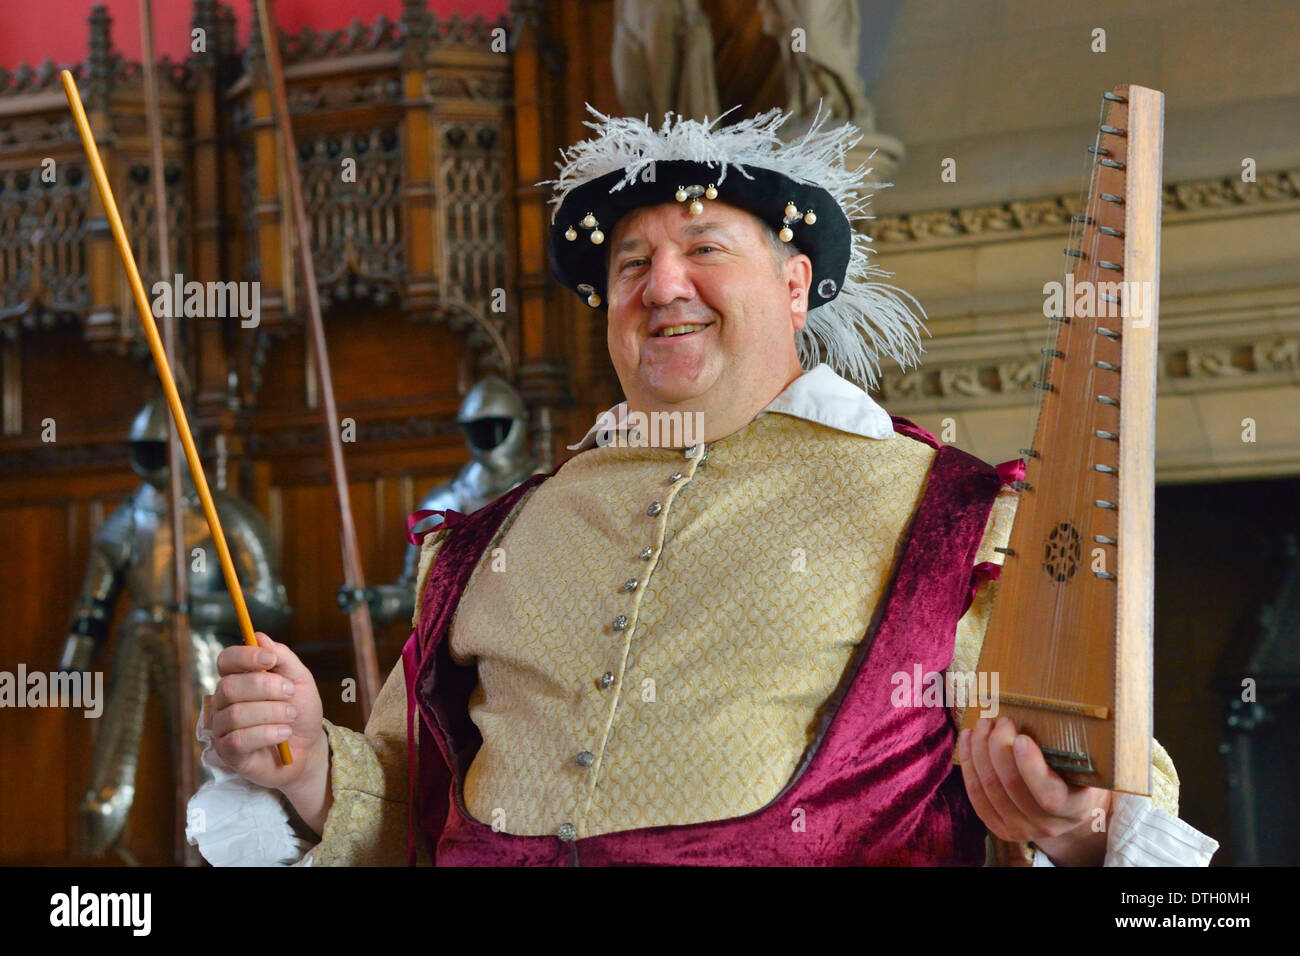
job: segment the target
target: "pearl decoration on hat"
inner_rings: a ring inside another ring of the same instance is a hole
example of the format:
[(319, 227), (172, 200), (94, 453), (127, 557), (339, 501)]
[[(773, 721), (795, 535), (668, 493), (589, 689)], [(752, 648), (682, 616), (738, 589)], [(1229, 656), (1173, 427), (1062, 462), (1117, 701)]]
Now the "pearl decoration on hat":
[(675, 193), (675, 199), (679, 202), (685, 202), (691, 200), (688, 208), (691, 215), (702, 215), (704, 208), (701, 198), (716, 199), (718, 195), (718, 191), (715, 185), (711, 183), (707, 188), (701, 185), (681, 186), (679, 185)]
[[(592, 230), (590, 237), (592, 243), (598, 245), (603, 243), (605, 237), (603, 232), (598, 227), (598, 221), (592, 212), (588, 212), (578, 224), (586, 229)], [(566, 240), (571, 241), (575, 241), (578, 234), (575, 228), (571, 226), (564, 233)]]
[(788, 227), (800, 220), (809, 225), (815, 224), (817, 220), (816, 214), (810, 209), (802, 214), (792, 201), (785, 206), (783, 217), (783, 226), (777, 235), (782, 242), (790, 242), (793, 238), (793, 231)]

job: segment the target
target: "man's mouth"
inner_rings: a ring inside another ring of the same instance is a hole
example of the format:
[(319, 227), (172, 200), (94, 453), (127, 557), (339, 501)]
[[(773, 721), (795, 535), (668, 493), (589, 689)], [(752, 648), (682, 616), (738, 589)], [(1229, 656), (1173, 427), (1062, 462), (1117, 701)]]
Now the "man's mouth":
[(683, 324), (664, 328), (659, 331), (652, 337), (659, 338), (676, 337), (682, 335), (688, 335), (707, 328), (709, 324)]

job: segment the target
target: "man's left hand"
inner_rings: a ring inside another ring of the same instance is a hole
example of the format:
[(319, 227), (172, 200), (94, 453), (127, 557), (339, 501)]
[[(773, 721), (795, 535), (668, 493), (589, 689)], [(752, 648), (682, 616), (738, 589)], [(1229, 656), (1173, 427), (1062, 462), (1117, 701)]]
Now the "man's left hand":
[(1013, 720), (1004, 716), (995, 723), (986, 717), (978, 721), (974, 729), (960, 734), (958, 749), (967, 794), (981, 820), (996, 838), (1010, 842), (1032, 842), (1058, 866), (1100, 866), (1105, 858), (1107, 836), (1105, 826), (1111, 807), (1111, 791), (1088, 787), (1072, 787), (1047, 765), (1038, 745), (1026, 735), (1017, 735)]

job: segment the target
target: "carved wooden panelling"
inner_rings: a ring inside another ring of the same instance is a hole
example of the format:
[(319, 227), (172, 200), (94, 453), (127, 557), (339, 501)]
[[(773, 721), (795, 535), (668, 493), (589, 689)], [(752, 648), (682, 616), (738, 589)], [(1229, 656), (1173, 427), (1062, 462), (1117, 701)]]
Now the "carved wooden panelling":
[[(124, 194), (118, 201), (146, 291), (152, 296), (152, 284), (160, 278), (172, 284), (174, 276), (161, 276), (159, 264), (157, 218), (157, 206), (151, 165), (146, 161), (131, 162), (127, 173)], [(167, 211), (169, 231), (170, 260), (174, 273), (187, 274), (189, 270), (186, 237), (189, 229), (188, 196), (183, 169), (179, 163), (171, 162), (164, 165), (164, 176), (167, 188)], [(137, 321), (133, 314), (130, 321)]]
[(33, 325), (58, 315), (83, 314), (89, 302), (85, 250), (88, 180), (81, 165), (67, 164), (55, 169), (54, 182), (43, 179), (39, 168), (32, 165), (0, 172), (0, 318), (22, 314), (25, 325)]
[(505, 287), (506, 258), (503, 203), (505, 168), (500, 132), (494, 123), (440, 123), (437, 130), (444, 146), (438, 178), (443, 212), (443, 231), (447, 281), (471, 304), (483, 303), (495, 289)]
[(242, 234), (243, 265), (240, 278), (251, 281), (260, 277), (262, 266), (257, 243), (257, 169), (252, 141), (242, 141), (238, 147), (239, 163), (239, 175), (238, 188), (240, 217), (239, 228)]
[(395, 297), (403, 272), (400, 198), (402, 186), (399, 130), (391, 126), (360, 131), (320, 134), (298, 140), (299, 161), (320, 293), (336, 300), (369, 299), (382, 306)]

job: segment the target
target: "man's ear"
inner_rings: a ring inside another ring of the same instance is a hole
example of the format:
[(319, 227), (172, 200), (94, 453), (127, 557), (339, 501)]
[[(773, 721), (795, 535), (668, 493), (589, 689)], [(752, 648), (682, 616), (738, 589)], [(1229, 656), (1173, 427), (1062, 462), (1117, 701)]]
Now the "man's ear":
[(787, 260), (783, 267), (782, 272), (790, 297), (792, 323), (796, 330), (802, 329), (806, 323), (807, 319), (810, 286), (812, 277), (812, 262), (806, 254), (798, 254)]

